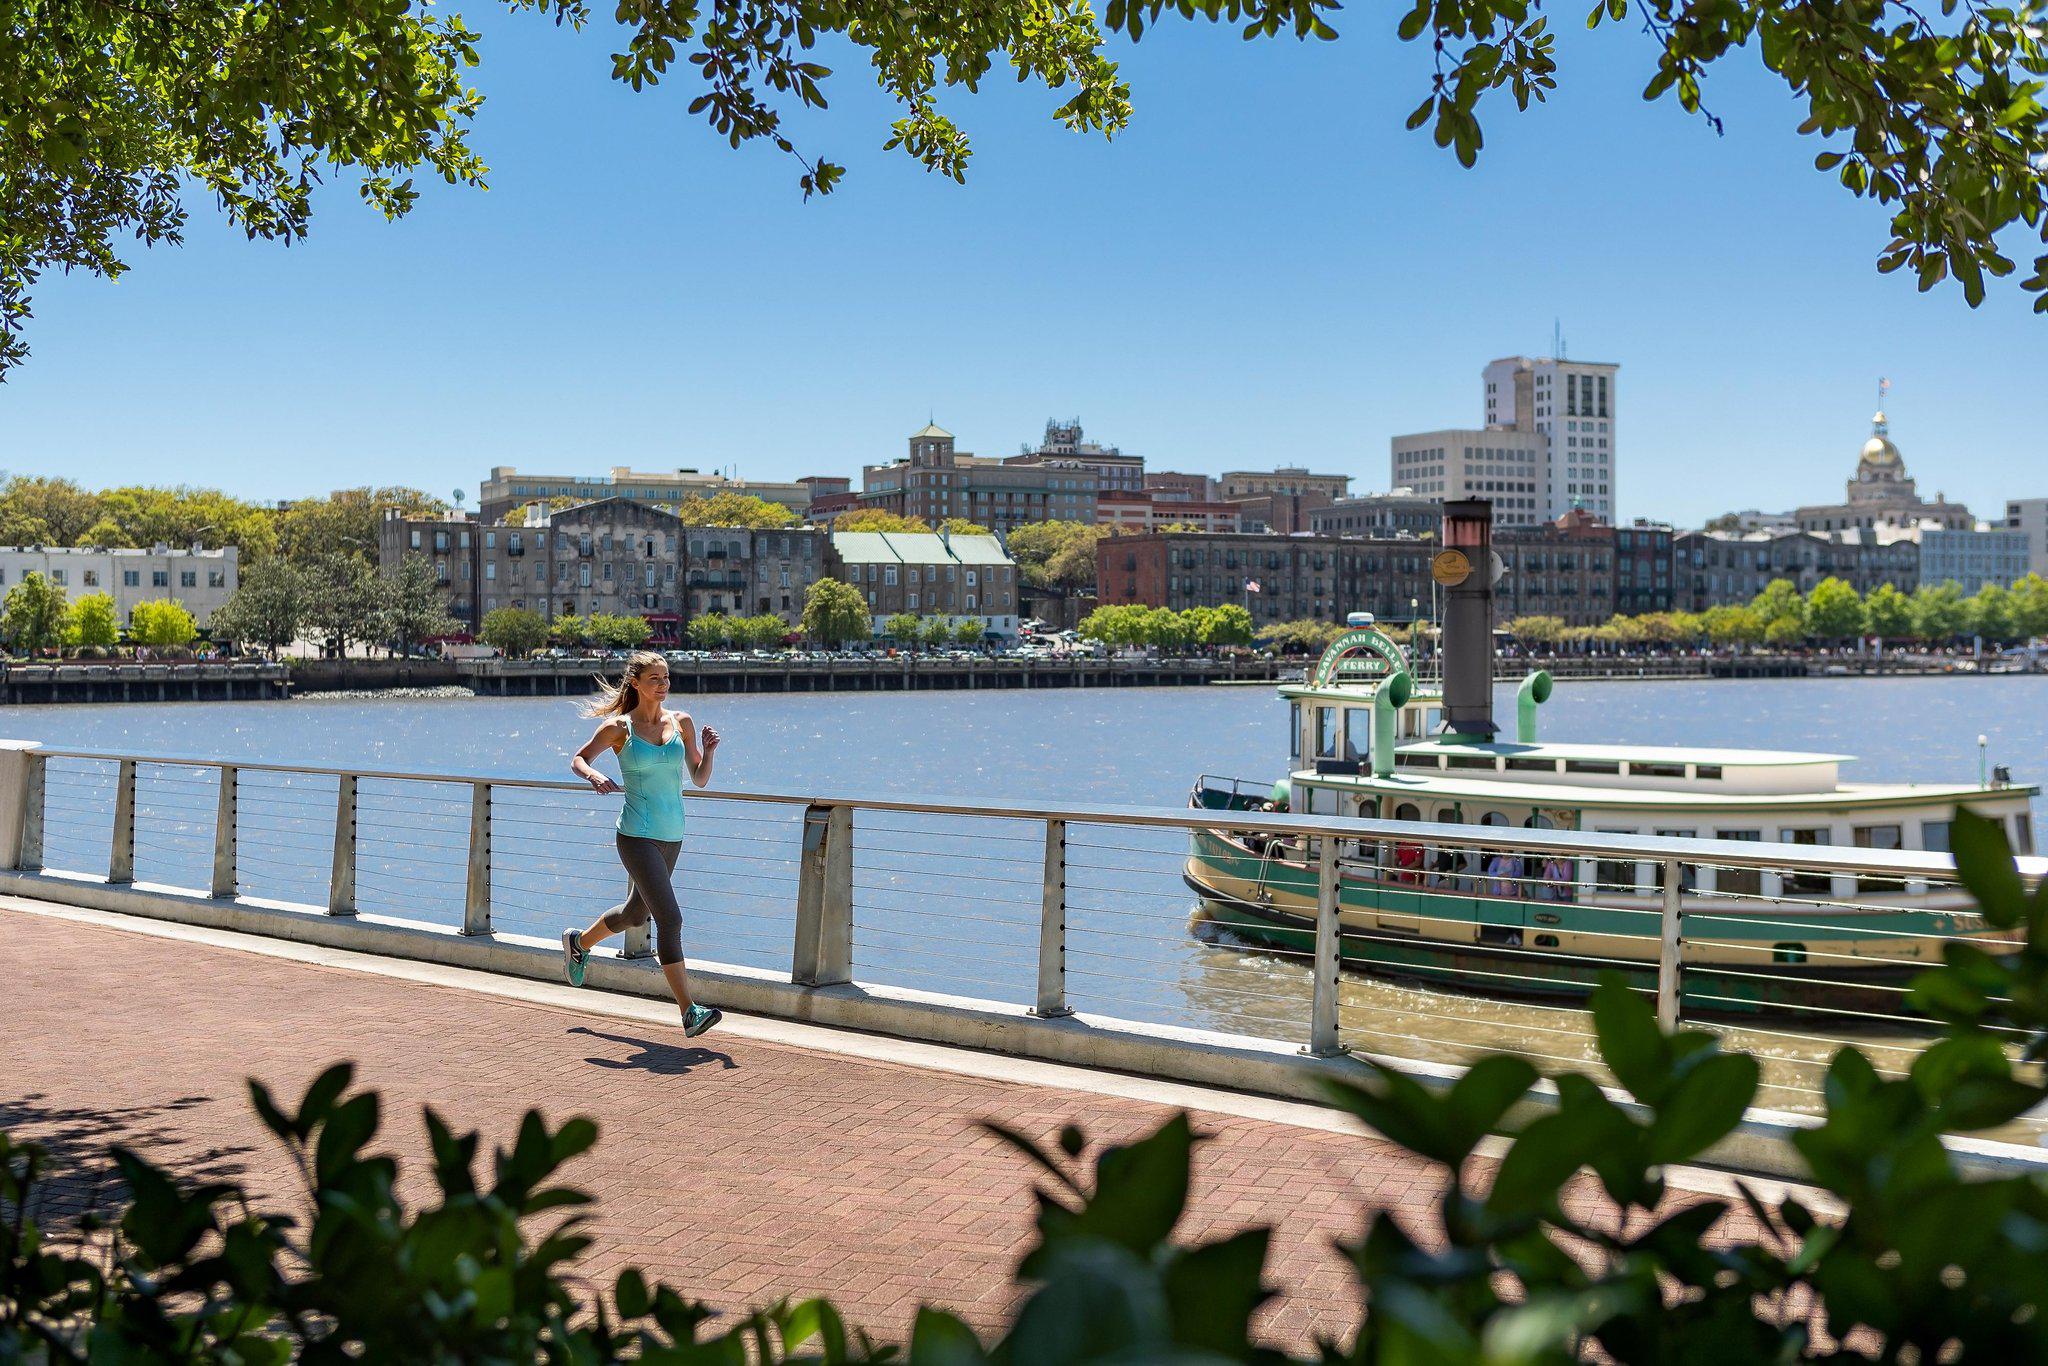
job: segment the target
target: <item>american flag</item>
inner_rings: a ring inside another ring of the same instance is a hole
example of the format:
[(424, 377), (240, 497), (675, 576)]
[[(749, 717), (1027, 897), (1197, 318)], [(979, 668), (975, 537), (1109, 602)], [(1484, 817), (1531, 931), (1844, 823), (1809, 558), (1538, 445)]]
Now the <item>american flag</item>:
[(1259, 581), (1255, 579), (1249, 579), (1244, 583), (1245, 591), (1249, 593), (1258, 593), (1262, 591), (1261, 586)]

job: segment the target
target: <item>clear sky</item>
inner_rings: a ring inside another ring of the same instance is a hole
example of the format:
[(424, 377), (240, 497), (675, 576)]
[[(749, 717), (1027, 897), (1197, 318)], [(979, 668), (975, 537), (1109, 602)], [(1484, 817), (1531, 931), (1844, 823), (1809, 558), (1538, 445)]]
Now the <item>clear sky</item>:
[(1836, 500), (1867, 432), (1878, 375), (1892, 377), (1892, 433), (1920, 486), (1998, 516), (2007, 497), (2048, 495), (2048, 323), (2009, 280), (1973, 313), (1950, 288), (1928, 296), (1874, 269), (1886, 215), (1810, 168), (1818, 144), (1795, 136), (1799, 107), (1746, 53), (1708, 85), (1727, 135), (1639, 93), (1652, 68), (1649, 41), (1624, 25), (1591, 34), (1562, 12), (1561, 91), (1525, 115), (1503, 97), (1481, 107), (1488, 144), (1472, 172), (1401, 123), (1427, 87), (1428, 49), (1393, 40), (1397, 12), (1354, 7), (1334, 44), (1242, 43), (1233, 30), (1169, 23), (1115, 53), (1134, 88), (1135, 122), (1113, 144), (1065, 132), (1047, 117), (1058, 97), (999, 78), (947, 100), (977, 147), (964, 187), (880, 149), (891, 113), (859, 59), (830, 52), (832, 110), (796, 124), (808, 146), (850, 166), (840, 191), (804, 204), (792, 160), (764, 147), (734, 151), (683, 111), (698, 89), (686, 74), (638, 95), (608, 80), (609, 23), (578, 35), (471, 3), (463, 11), (486, 34), (476, 144), (493, 168), (488, 193), (432, 187), (412, 216), (390, 225), (334, 186), (300, 247), (247, 242), (198, 202), (187, 246), (135, 255), (123, 281), (47, 277), (38, 295), (30, 363), (0, 387), (0, 468), (114, 482), (194, 483), (270, 499), (374, 482), (474, 493), (491, 465), (570, 473), (689, 466), (785, 479), (897, 456), (929, 415), (979, 454), (1012, 453), (1059, 415), (1161, 468), (1208, 471), (1302, 463), (1384, 489), (1391, 434), (1480, 422), (1480, 367), (1496, 355), (1546, 354), (1558, 318), (1571, 356), (1619, 362), (1619, 512), (1693, 523), (1723, 509)]

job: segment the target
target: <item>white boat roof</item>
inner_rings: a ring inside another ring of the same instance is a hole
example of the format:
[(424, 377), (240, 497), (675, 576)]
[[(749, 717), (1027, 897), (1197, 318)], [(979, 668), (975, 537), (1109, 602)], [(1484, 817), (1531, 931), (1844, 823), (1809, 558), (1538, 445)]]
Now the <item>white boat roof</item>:
[(1594, 807), (1686, 811), (1835, 809), (1860, 806), (2018, 800), (2023, 803), (2038, 790), (2030, 784), (1988, 789), (1969, 783), (1925, 784), (1844, 784), (1829, 791), (1709, 793), (1693, 788), (1678, 790), (1643, 787), (1494, 781), (1456, 773), (1397, 772), (1389, 776), (1316, 774), (1312, 769), (1294, 772), (1292, 782), (1328, 787), (1346, 787), (1389, 796), (1405, 795), (1519, 806), (1571, 808)]
[(1399, 743), (1398, 754), (1486, 755), (1541, 759), (1592, 760), (1706, 764), (1728, 767), (1767, 766), (1852, 762), (1857, 756), (1833, 753), (1702, 747), (1499, 741), (1478, 744), (1439, 737)]

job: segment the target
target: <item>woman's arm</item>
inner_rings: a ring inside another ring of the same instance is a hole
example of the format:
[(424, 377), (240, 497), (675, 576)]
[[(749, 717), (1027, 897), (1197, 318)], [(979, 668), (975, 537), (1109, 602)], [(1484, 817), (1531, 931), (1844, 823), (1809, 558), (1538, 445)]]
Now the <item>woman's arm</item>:
[(678, 720), (686, 752), (686, 760), (692, 782), (700, 788), (708, 785), (712, 773), (714, 753), (722, 739), (716, 729), (708, 726), (703, 729), (701, 740), (691, 718), (686, 714), (678, 714)]
[(601, 795), (619, 791), (618, 784), (593, 766), (590, 761), (601, 751), (618, 751), (621, 739), (621, 721), (615, 717), (602, 723), (587, 742), (570, 760), (570, 769), (580, 778), (590, 784), (594, 791)]

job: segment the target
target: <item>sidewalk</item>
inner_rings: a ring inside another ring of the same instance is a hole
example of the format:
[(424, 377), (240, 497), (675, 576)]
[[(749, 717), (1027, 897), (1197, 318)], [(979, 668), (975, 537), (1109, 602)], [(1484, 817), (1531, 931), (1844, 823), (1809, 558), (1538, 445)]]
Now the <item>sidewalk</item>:
[[(993, 1077), (903, 1063), (904, 1045), (780, 1022), (737, 1020), (693, 1042), (654, 1004), (443, 969), (392, 964), (314, 949), (233, 937), (74, 913), (40, 914), (0, 902), (0, 971), (10, 985), (0, 1033), (10, 1064), (0, 1126), (50, 1147), (67, 1176), (46, 1192), (38, 1216), (56, 1225), (115, 1196), (103, 1149), (123, 1142), (189, 1176), (233, 1179), (282, 1204), (294, 1198), (288, 1164), (251, 1113), (242, 1079), (252, 1074), (291, 1098), (325, 1065), (346, 1057), (385, 1098), (382, 1143), (424, 1173), (419, 1106), (504, 1142), (525, 1108), (596, 1117), (601, 1141), (566, 1174), (596, 1196), (593, 1246), (578, 1270), (602, 1284), (630, 1263), (726, 1310), (822, 1292), (876, 1336), (901, 1340), (920, 1301), (946, 1305), (986, 1331), (1000, 1322), (1014, 1294), (1009, 1275), (1031, 1224), (1030, 1175), (1020, 1157), (976, 1127), (990, 1117), (1049, 1140), (1063, 1122), (1080, 1121), (1095, 1140), (1127, 1140), (1157, 1125), (1173, 1108), (1131, 1095), (1190, 1090), (1113, 1077), (1097, 1088), (1085, 1074), (1007, 1059)], [(1284, 1292), (1263, 1323), (1276, 1341), (1305, 1348), (1318, 1331), (1341, 1335), (1357, 1318), (1351, 1275), (1329, 1244), (1356, 1232), (1368, 1207), (1426, 1215), (1435, 1187), (1423, 1164), (1308, 1107), (1215, 1094), (1216, 1109), (1198, 1109), (1196, 1191), (1184, 1232), (1205, 1236), (1264, 1221), (1279, 1225), (1268, 1275)], [(980, 1055), (918, 1047), (946, 1066), (974, 1070)], [(1076, 1085), (1018, 1081), (1020, 1067)]]

